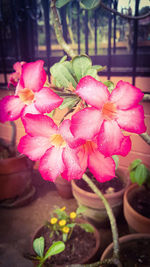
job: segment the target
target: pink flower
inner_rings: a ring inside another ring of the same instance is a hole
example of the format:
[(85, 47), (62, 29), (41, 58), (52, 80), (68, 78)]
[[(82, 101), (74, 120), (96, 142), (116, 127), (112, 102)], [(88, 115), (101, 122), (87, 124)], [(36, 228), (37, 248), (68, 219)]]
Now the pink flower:
[(124, 156), (128, 154), (131, 148), (131, 141), (129, 136), (124, 136), (121, 129), (131, 132), (139, 134), (145, 132), (146, 128), (144, 122), (144, 114), (143, 107), (137, 103), (143, 98), (143, 94), (140, 89), (137, 88), (126, 82), (119, 81), (115, 89), (110, 94), (106, 86), (102, 83), (90, 76), (85, 76), (87, 77), (82, 78), (76, 88), (76, 93), (90, 106), (76, 113), (72, 118), (71, 131), (75, 137), (82, 138), (87, 140), (91, 140), (98, 135), (98, 149), (106, 156), (110, 156), (116, 154)]
[(69, 180), (74, 179), (78, 179), (82, 177), (82, 170), (80, 166), (76, 151), (76, 148), (71, 148), (77, 146), (81, 144), (80, 140), (76, 140), (73, 136), (70, 131), (70, 120), (64, 120), (59, 128), (55, 124), (52, 119), (47, 116), (40, 114), (26, 114), (26, 116), (22, 119), (27, 135), (21, 138), (18, 148), (19, 152), (20, 152), (26, 155), (32, 160), (40, 160), (39, 170), (43, 178), (47, 180), (55, 181), (56, 177), (61, 174), (63, 178)]
[(85, 141), (87, 142), (79, 147), (78, 148), (78, 155), (81, 167), (82, 167), (83, 173), (85, 172), (87, 167), (88, 167), (90, 171), (99, 182), (105, 182), (115, 177), (115, 163), (111, 157), (104, 157), (104, 155), (98, 151), (98, 148), (96, 142), (90, 141)]
[(48, 113), (59, 106), (62, 103), (63, 99), (56, 95), (53, 91), (46, 87), (43, 86), (46, 80), (46, 75), (45, 71), (43, 67), (44, 62), (41, 60), (37, 60), (39, 61), (24, 64), (22, 68), (22, 73), (18, 85), (17, 84), (15, 95), (7, 96), (2, 99), (0, 103), (0, 121), (2, 122), (15, 120), (22, 116), (23, 116), (27, 113), (37, 114), (40, 113)]
[(13, 69), (16, 71), (10, 75), (9, 79), (8, 88), (9, 88), (11, 84), (15, 87), (16, 87), (21, 75), (22, 71), (22, 66), (27, 62), (21, 61), (23, 62), (17, 62), (13, 65)]

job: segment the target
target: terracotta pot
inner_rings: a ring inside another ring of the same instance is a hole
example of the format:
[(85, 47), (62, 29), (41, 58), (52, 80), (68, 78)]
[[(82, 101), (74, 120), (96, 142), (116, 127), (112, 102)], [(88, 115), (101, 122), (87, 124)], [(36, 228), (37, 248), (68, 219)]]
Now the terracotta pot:
[[(120, 250), (120, 256), (121, 254), (121, 248), (124, 247), (124, 248), (126, 247), (130, 249), (132, 251), (131, 243), (130, 242), (134, 240), (136, 241), (136, 245), (137, 243), (137, 241), (144, 242), (142, 241), (148, 240), (149, 244), (150, 242), (150, 234), (143, 234), (138, 233), (134, 234), (130, 234), (125, 236), (123, 236), (119, 238)], [(111, 257), (113, 252), (113, 243), (111, 243), (104, 251), (101, 257), (101, 260), (107, 259)], [(139, 254), (141, 253), (141, 249), (139, 247), (139, 251), (136, 251), (136, 255), (137, 254), (139, 258), (138, 259), (141, 257), (141, 259), (143, 259), (143, 255)], [(148, 265), (141, 265), (139, 260), (139, 265), (129, 265), (132, 266), (150, 266)], [(130, 259), (130, 255), (128, 253), (127, 257)], [(136, 250), (138, 249), (138, 245), (137, 244)], [(131, 256), (132, 258), (134, 257), (132, 256)], [(128, 264), (127, 266), (129, 266)], [(149, 253), (148, 254), (149, 256)]]
[(31, 175), (33, 167), (33, 162), (29, 160), (26, 156), (22, 155), (18, 155), (18, 156), (6, 159), (0, 160), (0, 200), (14, 198), (21, 195), (31, 183)]
[(71, 182), (64, 179), (60, 176), (56, 178), (55, 183), (57, 190), (61, 197), (68, 199), (73, 197), (72, 191)]
[[(84, 214), (88, 220), (95, 224), (97, 227), (99, 224), (103, 224), (109, 221), (107, 213), (103, 203), (98, 196), (94, 193), (88, 192), (82, 189), (72, 180), (72, 189), (73, 195), (77, 201), (78, 205), (83, 205), (87, 208)], [(124, 170), (122, 169), (118, 169), (117, 172), (117, 176), (119, 176), (122, 180), (124, 184), (124, 188), (121, 190), (117, 192), (109, 194), (104, 194), (105, 197), (108, 201), (113, 211), (115, 216), (117, 217), (122, 208), (123, 200), (123, 195), (125, 190), (129, 184), (129, 180), (128, 176)]]
[[(93, 261), (95, 261), (95, 257), (97, 260), (98, 255), (97, 254), (99, 250), (100, 246), (101, 239), (100, 238), (100, 234), (98, 230), (92, 225), (92, 226), (94, 229), (93, 235), (94, 235), (96, 242), (95, 247), (91, 250), (89, 251), (88, 256), (87, 254), (85, 258), (84, 258), (79, 262), (77, 262), (77, 264), (81, 264), (90, 263)], [(40, 227), (38, 230), (37, 230), (33, 236), (31, 246), (32, 246), (31, 249), (31, 253), (32, 255), (36, 253), (33, 250), (33, 243), (34, 239), (35, 239), (41, 236), (42, 228), (45, 226)], [(77, 222), (82, 223), (88, 223), (88, 224), (90, 223), (83, 219), (77, 219)], [(62, 266), (66, 267), (66, 263), (65, 266), (62, 261), (61, 267)], [(34, 265), (35, 267), (37, 263), (37, 262), (33, 261)], [(54, 265), (57, 267), (57, 266), (59, 267), (60, 265)], [(59, 253), (58, 256), (59, 258)]]
[(136, 192), (142, 190), (144, 190), (143, 189), (142, 185), (140, 188), (137, 184), (131, 184), (126, 190), (125, 192), (123, 201), (124, 213), (125, 218), (129, 226), (131, 232), (148, 233), (150, 233), (150, 218), (143, 216), (141, 214), (134, 210), (130, 203), (131, 199), (133, 199)]

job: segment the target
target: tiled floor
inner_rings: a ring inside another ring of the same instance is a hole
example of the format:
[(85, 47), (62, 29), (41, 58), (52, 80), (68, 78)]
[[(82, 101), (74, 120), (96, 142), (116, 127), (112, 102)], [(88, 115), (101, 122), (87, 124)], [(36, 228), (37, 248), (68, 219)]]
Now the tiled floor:
[[(35, 171), (33, 177), (33, 183), (36, 189), (35, 195), (32, 201), (26, 205), (22, 207), (12, 208), (4, 208), (0, 207), (0, 266), (5, 267), (29, 267), (33, 266), (32, 262), (24, 258), (23, 255), (25, 253), (30, 252), (31, 244), (32, 237), (37, 228), (43, 224), (49, 217), (51, 212), (55, 205), (61, 207), (65, 205), (68, 211), (76, 210), (77, 204), (74, 198), (69, 199), (65, 199), (59, 196), (54, 184), (43, 180), (37, 171)], [(104, 228), (99, 228), (102, 244), (100, 251), (100, 254), (106, 246), (108, 244), (111, 242), (111, 234), (110, 227)], [(123, 235), (127, 233), (128, 229), (122, 215), (121, 214), (117, 221), (119, 229), (119, 235)]]

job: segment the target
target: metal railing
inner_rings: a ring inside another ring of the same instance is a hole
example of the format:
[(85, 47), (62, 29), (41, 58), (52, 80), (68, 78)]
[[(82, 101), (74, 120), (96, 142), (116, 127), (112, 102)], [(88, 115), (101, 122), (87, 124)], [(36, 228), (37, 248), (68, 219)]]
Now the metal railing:
[[(62, 25), (64, 39), (69, 43), (72, 48), (76, 50), (78, 54), (85, 53), (91, 57), (94, 64), (99, 64), (107, 66), (106, 70), (98, 74), (106, 76), (109, 80), (111, 76), (131, 76), (134, 85), (136, 76), (150, 76), (150, 40), (148, 40), (148, 33), (150, 22), (150, 17), (140, 20), (136, 20), (124, 18), (117, 14), (105, 9), (101, 6), (95, 10), (90, 11), (81, 9), (78, 1), (73, 0), (67, 5), (60, 9), (59, 13)], [(57, 42), (52, 24), (52, 19), (50, 5), (51, 1), (47, 0), (4, 0), (0, 0), (0, 85), (6, 87), (8, 80), (8, 73), (13, 71), (12, 66), (17, 61), (24, 61), (28, 62), (36, 60), (40, 58), (45, 61), (45, 69), (49, 75), (49, 68), (63, 56), (64, 52)], [(117, 11), (117, 0), (109, 1), (106, 1), (108, 9), (112, 8)], [(135, 16), (139, 15), (139, 0), (135, 2)], [(131, 10), (128, 9), (128, 14), (129, 16)]]

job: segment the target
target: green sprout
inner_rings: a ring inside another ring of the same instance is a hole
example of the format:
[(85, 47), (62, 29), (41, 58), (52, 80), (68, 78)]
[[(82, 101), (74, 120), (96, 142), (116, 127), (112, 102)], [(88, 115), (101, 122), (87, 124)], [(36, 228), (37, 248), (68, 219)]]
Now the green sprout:
[(139, 186), (144, 185), (148, 188), (150, 189), (150, 170), (144, 165), (140, 159), (137, 159), (135, 160), (130, 164), (129, 169), (130, 178), (132, 183), (137, 183)]
[(37, 255), (32, 257), (33, 259), (38, 261), (40, 263), (36, 266), (38, 267), (42, 267), (45, 261), (52, 256), (60, 253), (65, 250), (65, 244), (61, 241), (54, 242), (46, 252), (44, 255), (44, 237), (42, 236), (38, 238), (36, 238), (33, 242), (33, 248)]

